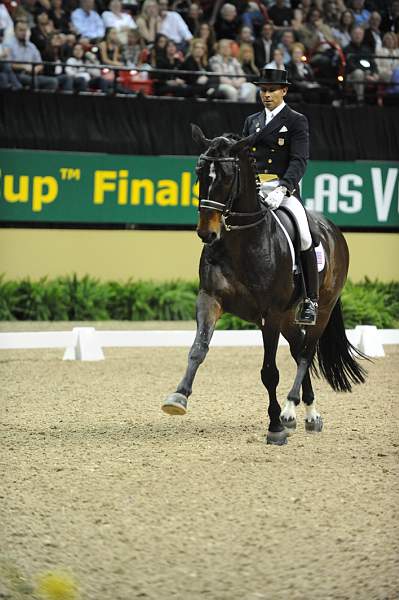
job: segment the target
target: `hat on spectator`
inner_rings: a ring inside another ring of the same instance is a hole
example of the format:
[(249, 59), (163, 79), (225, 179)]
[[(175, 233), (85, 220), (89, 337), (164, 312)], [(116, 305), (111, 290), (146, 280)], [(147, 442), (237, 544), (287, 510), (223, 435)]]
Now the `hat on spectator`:
[(261, 75), (259, 81), (252, 82), (257, 85), (268, 84), (279, 85), (284, 87), (292, 84), (287, 81), (287, 71), (283, 70), (275, 69), (261, 69)]

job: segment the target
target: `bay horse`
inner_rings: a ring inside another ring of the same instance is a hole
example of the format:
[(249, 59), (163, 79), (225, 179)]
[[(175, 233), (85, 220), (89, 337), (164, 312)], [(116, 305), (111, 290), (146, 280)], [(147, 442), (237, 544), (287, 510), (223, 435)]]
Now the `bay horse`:
[[(352, 383), (365, 383), (365, 371), (356, 360), (356, 353), (360, 354), (347, 339), (344, 326), (340, 297), (348, 273), (349, 253), (345, 239), (337, 227), (322, 216), (314, 214), (325, 255), (325, 267), (320, 276), (319, 305), (317, 322), (314, 326), (301, 327), (295, 323), (295, 308), (300, 298), (293, 271), (292, 257), (287, 238), (271, 211), (262, 201), (257, 192), (255, 165), (247, 150), (255, 143), (256, 134), (241, 139), (229, 134), (209, 140), (198, 126), (192, 125), (193, 140), (203, 149), (196, 167), (199, 184), (199, 220), (197, 232), (204, 244), (199, 267), (200, 285), (196, 308), (197, 330), (194, 342), (189, 353), (187, 369), (175, 392), (168, 396), (161, 407), (169, 415), (185, 415), (195, 375), (199, 366), (205, 359), (217, 320), (225, 310), (260, 327), (263, 339), (264, 357), (260, 376), (269, 396), (269, 424), (266, 440), (269, 444), (281, 445), (287, 443), (287, 437), (296, 426), (296, 407), (300, 402), (300, 390), (306, 409), (305, 428), (309, 431), (321, 432), (323, 424), (321, 416), (316, 410), (310, 374), (311, 367), (320, 372), (335, 391), (351, 391)], [(286, 338), (297, 367), (295, 379), (282, 411), (278, 402), (276, 393), (279, 380), (279, 372), (276, 365), (276, 355), (280, 332)]]

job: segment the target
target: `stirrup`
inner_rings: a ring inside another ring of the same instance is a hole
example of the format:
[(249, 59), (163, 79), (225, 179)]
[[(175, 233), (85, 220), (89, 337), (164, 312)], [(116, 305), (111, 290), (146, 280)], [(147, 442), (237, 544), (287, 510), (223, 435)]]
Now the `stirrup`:
[(299, 302), (296, 310), (294, 322), (297, 324), (310, 326), (316, 324), (318, 304), (317, 300), (313, 300), (306, 298)]

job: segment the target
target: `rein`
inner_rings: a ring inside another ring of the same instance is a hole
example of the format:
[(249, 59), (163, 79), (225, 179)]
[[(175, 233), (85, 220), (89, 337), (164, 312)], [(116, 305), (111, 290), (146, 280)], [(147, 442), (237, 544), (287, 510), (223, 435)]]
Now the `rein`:
[[(233, 163), (234, 174), (228, 195), (226, 203), (221, 203), (210, 199), (209, 196), (212, 184), (208, 188), (208, 196), (204, 199), (200, 199), (198, 209), (205, 208), (217, 211), (222, 213), (222, 221), (223, 225), (227, 231), (248, 229), (256, 226), (263, 222), (267, 213), (269, 212), (269, 208), (264, 204), (263, 199), (259, 195), (258, 197), (263, 207), (259, 211), (251, 212), (240, 212), (232, 211), (233, 204), (238, 195), (240, 186), (240, 178), (239, 159), (236, 157), (214, 157), (203, 154), (198, 158), (209, 162), (226, 163)], [(261, 215), (261, 218), (252, 223), (244, 225), (231, 225), (227, 223), (227, 219), (234, 217), (257, 217)]]

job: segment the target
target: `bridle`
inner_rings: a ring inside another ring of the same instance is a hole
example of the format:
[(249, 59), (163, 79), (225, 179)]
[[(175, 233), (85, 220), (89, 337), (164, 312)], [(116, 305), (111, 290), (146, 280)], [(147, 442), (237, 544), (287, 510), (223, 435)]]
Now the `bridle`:
[[(238, 157), (217, 157), (201, 154), (198, 161), (202, 161), (222, 163), (231, 163), (233, 167), (233, 176), (226, 202), (222, 203), (212, 200), (209, 197), (212, 184), (208, 187), (208, 193), (207, 198), (200, 198), (198, 208), (198, 212), (203, 208), (214, 210), (222, 213), (221, 219), (226, 231), (248, 229), (256, 226), (262, 222), (269, 210), (262, 197), (258, 194), (258, 198), (263, 207), (259, 211), (251, 212), (238, 212), (232, 211), (233, 204), (239, 193), (240, 187), (240, 169)], [(261, 218), (252, 223), (244, 225), (231, 225), (226, 222), (230, 217), (260, 217)]]

